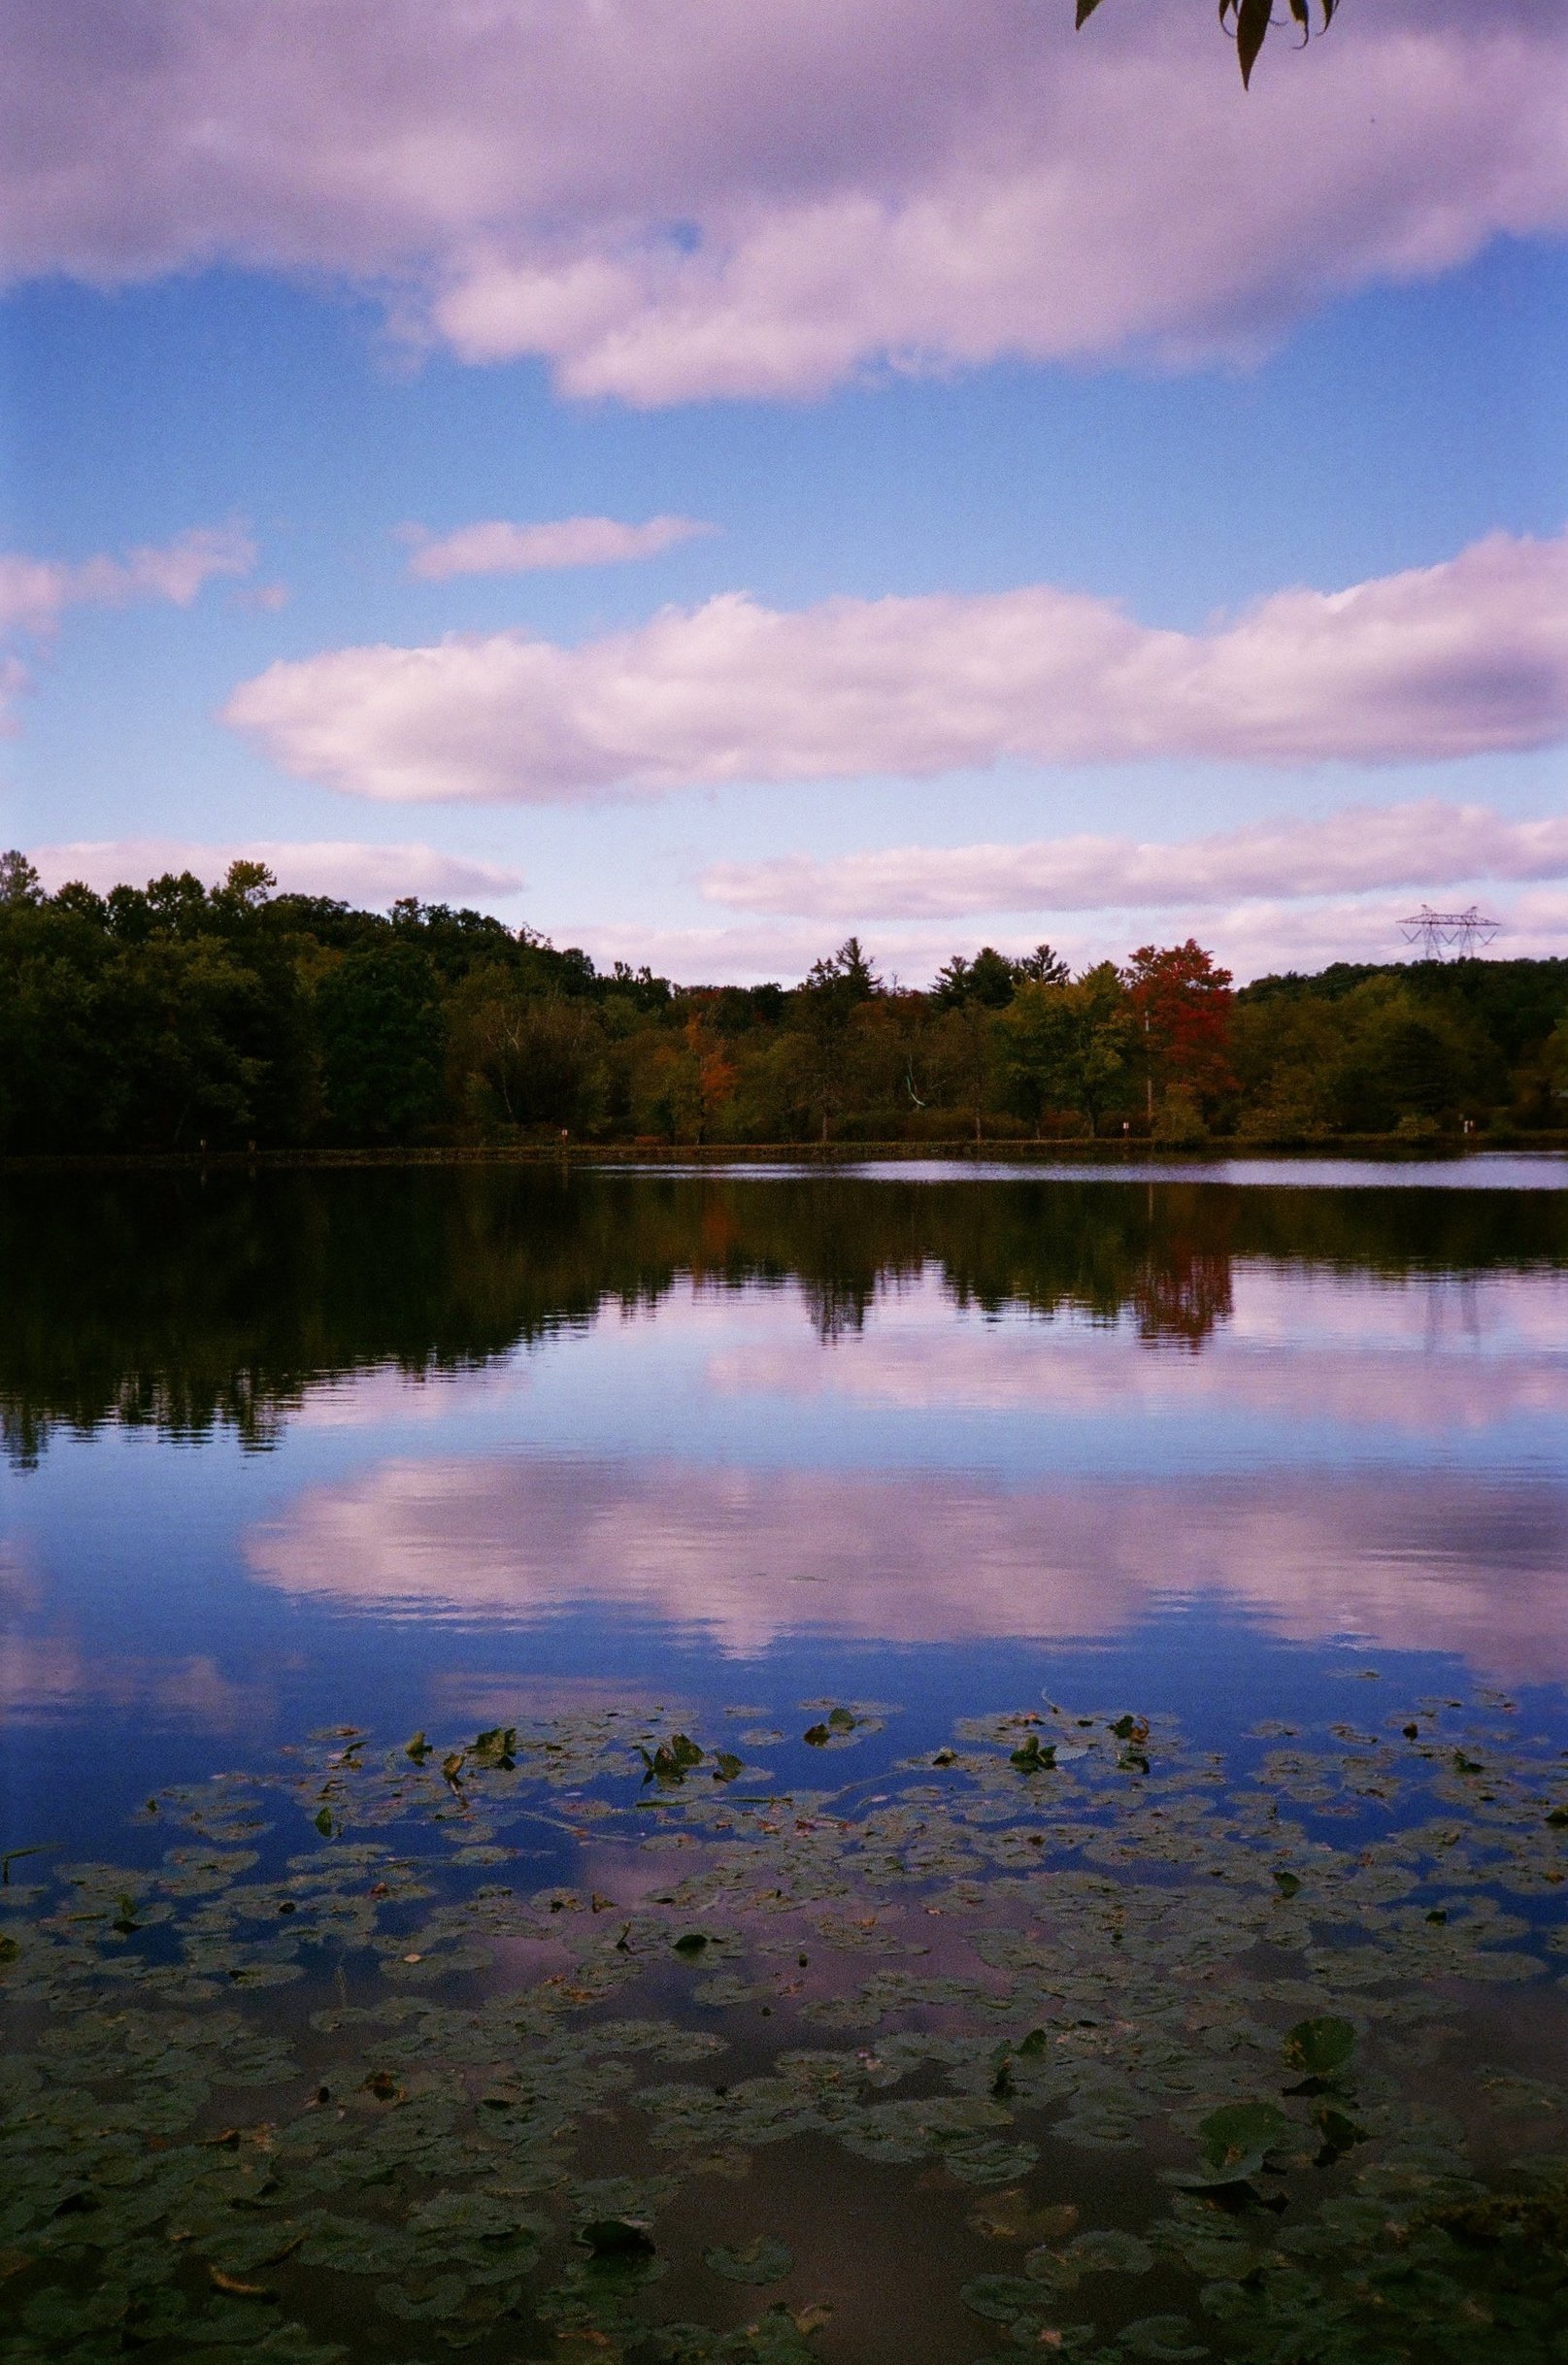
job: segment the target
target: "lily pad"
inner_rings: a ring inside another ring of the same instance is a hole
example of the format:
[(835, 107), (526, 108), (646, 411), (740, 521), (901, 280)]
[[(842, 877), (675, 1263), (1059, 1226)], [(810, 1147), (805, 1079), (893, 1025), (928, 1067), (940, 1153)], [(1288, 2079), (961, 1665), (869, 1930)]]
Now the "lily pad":
[(782, 2281), (793, 2269), (793, 2255), (787, 2246), (774, 2237), (763, 2235), (739, 2248), (715, 2247), (704, 2251), (704, 2261), (711, 2271), (724, 2279), (738, 2283), (763, 2286)]

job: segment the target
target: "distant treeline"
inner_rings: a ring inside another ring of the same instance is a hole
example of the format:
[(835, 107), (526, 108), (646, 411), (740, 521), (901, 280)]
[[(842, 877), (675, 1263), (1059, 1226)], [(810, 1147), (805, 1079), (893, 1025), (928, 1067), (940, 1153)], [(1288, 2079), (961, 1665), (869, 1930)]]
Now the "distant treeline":
[(475, 912), (403, 900), (383, 916), (321, 897), (279, 893), (261, 865), (237, 862), (212, 890), (188, 873), (100, 895), (78, 883), (47, 895), (23, 856), (0, 856), (0, 1152), (20, 1153), (527, 1143), (544, 1139), (776, 1143), (1144, 1136), (1176, 1146), (1218, 1135), (1283, 1145), (1354, 1134), (1422, 1135), (1568, 1125), (1568, 960), (1336, 965), (1314, 977), (1271, 976), (1239, 990), (1192, 940), (1071, 974), (1048, 945), (1026, 958), (953, 956), (927, 992), (884, 983), (856, 938), (816, 963), (799, 986), (690, 987), (620, 963), (602, 973), (586, 954)]

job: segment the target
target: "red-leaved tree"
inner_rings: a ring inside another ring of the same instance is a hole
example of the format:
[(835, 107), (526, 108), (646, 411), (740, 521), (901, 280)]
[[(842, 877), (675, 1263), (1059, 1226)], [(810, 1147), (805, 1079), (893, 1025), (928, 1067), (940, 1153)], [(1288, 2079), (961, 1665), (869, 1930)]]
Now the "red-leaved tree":
[(1123, 976), (1146, 1065), (1148, 1113), (1151, 1121), (1157, 1097), (1175, 1087), (1187, 1092), (1195, 1103), (1214, 1097), (1234, 1085), (1227, 1058), (1233, 995), (1231, 972), (1217, 966), (1211, 954), (1190, 938), (1184, 945), (1163, 949), (1147, 946), (1134, 952)]

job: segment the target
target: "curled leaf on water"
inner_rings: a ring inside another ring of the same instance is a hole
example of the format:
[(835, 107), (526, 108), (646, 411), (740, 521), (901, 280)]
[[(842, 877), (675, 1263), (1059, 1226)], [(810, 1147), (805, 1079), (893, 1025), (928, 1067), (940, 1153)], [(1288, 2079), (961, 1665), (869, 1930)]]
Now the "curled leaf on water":
[(600, 2259), (621, 2259), (647, 2257), (653, 2253), (655, 2247), (648, 2223), (631, 2217), (609, 2216), (588, 2221), (578, 2228), (575, 2239), (594, 2257)]
[(517, 1761), (515, 1751), (517, 1736), (517, 1726), (488, 1728), (477, 1736), (470, 1753), (477, 1762), (488, 1768), (503, 1771), (515, 1770)]
[(673, 1951), (684, 1957), (694, 1957), (704, 1952), (710, 1942), (705, 1933), (696, 1931), (684, 1934), (673, 1942)]
[(715, 1767), (713, 1780), (725, 1782), (735, 1780), (744, 1770), (744, 1760), (731, 1752), (717, 1750), (715, 1755)]
[(417, 1765), (421, 1765), (433, 1752), (433, 1746), (428, 1741), (422, 1728), (417, 1731), (405, 1747), (405, 1754)]
[(835, 1706), (830, 1713), (826, 1721), (833, 1732), (847, 1733), (855, 1729), (858, 1721), (851, 1712), (843, 1706)]
[(931, 1761), (933, 1767), (946, 1768), (957, 1762), (957, 1753), (950, 1748), (945, 1747), (937, 1751)]
[(1114, 1736), (1121, 1741), (1143, 1743), (1149, 1739), (1150, 1725), (1147, 1717), (1130, 1714), (1124, 1714), (1113, 1722), (1110, 1728)]
[(1553, 1828), (1561, 1828), (1568, 1827), (1568, 1807), (1559, 1806), (1552, 1809), (1546, 1817), (1547, 1826)]
[(1030, 1734), (1022, 1745), (1010, 1753), (1009, 1763), (1021, 1772), (1030, 1773), (1054, 1769), (1056, 1762), (1056, 1744), (1051, 1743), (1042, 1746), (1037, 1735)]
[(21, 1953), (21, 1947), (16, 1939), (7, 1933), (0, 1933), (0, 1963), (8, 1963), (16, 1961)]
[(745, 2284), (767, 2285), (783, 2280), (793, 2269), (793, 2254), (784, 2243), (771, 2236), (761, 2235), (744, 2246), (733, 2248), (718, 2246), (704, 2251), (704, 2261), (711, 2271), (726, 2280)]
[(825, 1748), (832, 1737), (829, 1727), (825, 1722), (819, 1722), (808, 1728), (802, 1736), (806, 1745), (816, 1748)]
[(334, 1823), (330, 1809), (323, 1805), (313, 1819), (315, 1828), (324, 1837), (331, 1838), (334, 1830)]
[(1020, 2058), (1036, 2058), (1045, 2054), (1049, 2041), (1048, 2032), (1042, 2027), (1034, 2027), (1014, 2049)]
[(1351, 2148), (1368, 2140), (1367, 2131), (1342, 2112), (1326, 2107), (1317, 2112), (1316, 2118), (1322, 2140), (1314, 2164), (1321, 2169), (1333, 2166)]
[(228, 2296), (264, 2301), (271, 2301), (276, 2296), (269, 2287), (248, 2282), (224, 2272), (216, 2266), (209, 2266), (209, 2277), (215, 2288)]
[(639, 1751), (645, 1766), (645, 1782), (655, 1780), (662, 1784), (681, 1784), (689, 1770), (703, 1762), (705, 1753), (688, 1736), (678, 1732), (669, 1742), (659, 1744), (651, 1754), (640, 1745)]
[(1301, 1879), (1289, 1870), (1276, 1869), (1272, 1876), (1280, 1894), (1281, 1900), (1289, 1900), (1299, 1893), (1302, 1886)]

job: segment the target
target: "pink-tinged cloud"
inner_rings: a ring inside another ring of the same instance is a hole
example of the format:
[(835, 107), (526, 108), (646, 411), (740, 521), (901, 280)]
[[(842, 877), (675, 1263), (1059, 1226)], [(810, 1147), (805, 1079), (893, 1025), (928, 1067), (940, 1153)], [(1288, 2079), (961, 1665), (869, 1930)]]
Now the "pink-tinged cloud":
[(702, 876), (702, 893), (711, 902), (752, 912), (851, 920), (962, 916), (978, 913), (1064, 912), (1229, 903), (1239, 897), (1299, 898), (1396, 886), (1432, 886), (1485, 880), (1553, 880), (1568, 877), (1568, 817), (1510, 821), (1487, 809), (1428, 799), (1382, 808), (1356, 806), (1316, 820), (1285, 819), (1251, 823), (1182, 842), (1149, 842), (1086, 834), (1056, 840), (938, 848), (912, 846), (820, 860), (802, 855), (712, 865)]
[[(239, 527), (192, 528), (164, 545), (136, 547), (121, 556), (95, 554), (77, 562), (50, 560), (18, 552), (0, 552), (0, 639), (21, 637), (45, 642), (57, 630), (67, 610), (81, 606), (121, 606), (139, 599), (161, 599), (185, 608), (211, 579), (247, 576), (256, 563), (256, 547)], [(16, 731), (15, 704), (32, 686), (32, 674), (21, 658), (0, 648), (0, 736)]]
[(253, 840), (224, 844), (166, 838), (139, 838), (39, 846), (29, 856), (50, 890), (75, 880), (103, 892), (119, 883), (138, 884), (168, 873), (191, 872), (206, 883), (217, 883), (236, 858), (261, 862), (273, 873), (282, 891), (336, 897), (361, 906), (382, 906), (408, 894), (425, 901), (478, 900), (484, 904), (517, 896), (526, 883), (517, 870), (445, 853), (426, 845)]
[[(1420, 891), (1368, 897), (1260, 898), (1220, 908), (1195, 905), (1167, 907), (1155, 917), (1114, 912), (1009, 924), (919, 921), (865, 925), (878, 973), (906, 986), (925, 986), (955, 950), (971, 957), (985, 941), (1014, 957), (1024, 955), (1046, 935), (1076, 970), (1107, 958), (1123, 961), (1134, 946), (1153, 938), (1171, 945), (1194, 936), (1242, 981), (1287, 970), (1315, 971), (1336, 960), (1397, 962), (1415, 957), (1400, 923), (1421, 898)], [(765, 919), (715, 927), (667, 927), (578, 917), (557, 928), (556, 935), (584, 946), (603, 968), (619, 959), (686, 981), (737, 984), (797, 980), (849, 932), (843, 919)], [(1560, 958), (1568, 942), (1568, 890), (1544, 888), (1510, 897), (1487, 894), (1485, 901), (1503, 927), (1494, 949), (1498, 957)]]
[(438, 538), (427, 537), (421, 527), (407, 528), (405, 537), (414, 546), (408, 572), (417, 579), (441, 582), (463, 576), (517, 573), (604, 565), (650, 558), (684, 541), (712, 534), (716, 529), (701, 520), (662, 514), (638, 525), (602, 516), (582, 516), (524, 524), (501, 520), (480, 521)]
[(78, 606), (119, 606), (139, 598), (164, 599), (184, 608), (213, 578), (247, 576), (257, 556), (254, 543), (240, 528), (192, 528), (164, 545), (136, 547), (121, 556), (96, 554), (78, 562), (53, 561), (17, 553), (0, 553), (0, 632), (46, 634), (56, 627), (66, 610)]
[(988, 595), (831, 600), (798, 612), (770, 611), (738, 591), (572, 649), (517, 630), (448, 638), (427, 648), (357, 647), (279, 664), (236, 689), (224, 712), (292, 774), (389, 801), (477, 798), (568, 804), (713, 783), (935, 775), (1015, 759), (1055, 764), (1186, 756), (1299, 766), (1336, 758), (1380, 764), (1541, 747), (1568, 733), (1568, 536), (1543, 542), (1494, 533), (1450, 561), (1329, 592), (1289, 589), (1203, 633), (1147, 628), (1111, 602), (1043, 584)]
[(664, 0), (656, 7), (572, 0), (16, 0), (0, 63), (0, 264), (11, 277), (64, 271), (105, 284), (217, 261), (344, 275), (391, 293), (398, 321), (476, 361), (541, 355), (567, 392), (652, 404), (709, 395), (809, 394), (869, 368), (952, 368), (1010, 354), (1051, 359), (1153, 348), (1174, 358), (1249, 349), (1342, 289), (1441, 274), (1501, 235), (1555, 234), (1568, 224), (1568, 35), (1554, 0), (1390, 0), (1351, 12), (1303, 57), (1272, 43), (1246, 101), (1209, 11), (1184, 0), (1125, 0), (1075, 36), (1070, 0)]

